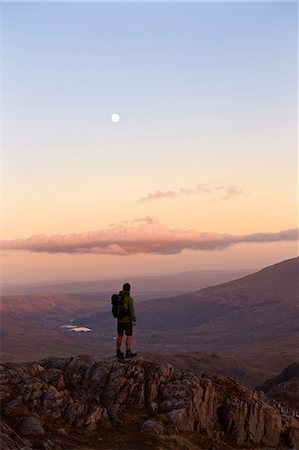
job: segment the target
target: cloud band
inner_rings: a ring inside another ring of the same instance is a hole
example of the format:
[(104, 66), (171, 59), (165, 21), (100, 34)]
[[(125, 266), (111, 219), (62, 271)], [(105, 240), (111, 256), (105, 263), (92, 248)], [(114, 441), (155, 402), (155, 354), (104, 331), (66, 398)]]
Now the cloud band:
[(229, 200), (237, 196), (247, 194), (249, 192), (240, 187), (235, 185), (226, 185), (216, 186), (205, 184), (201, 184), (191, 188), (181, 188), (177, 190), (171, 190), (165, 191), (157, 190), (157, 191), (139, 199), (137, 203), (143, 203), (151, 201), (156, 201), (166, 199), (172, 199), (188, 195), (201, 193), (204, 194), (209, 194), (214, 196), (218, 194), (218, 196), (211, 199), (208, 201), (214, 203), (225, 200)]
[(98, 231), (73, 234), (47, 236), (42, 234), (35, 235), (27, 239), (4, 240), (0, 242), (0, 249), (5, 252), (14, 251), (24, 251), (36, 253), (46, 253), (55, 254), (59, 253), (74, 254), (95, 254), (128, 255), (141, 253), (150, 254), (176, 254), (186, 250), (203, 250), (207, 251), (222, 250), (241, 243), (260, 243), (298, 240), (298, 229), (285, 230), (274, 233), (269, 232), (244, 235), (232, 235), (216, 233), (206, 233), (193, 230), (173, 230), (156, 221), (147, 219), (145, 223), (134, 226), (118, 226)]

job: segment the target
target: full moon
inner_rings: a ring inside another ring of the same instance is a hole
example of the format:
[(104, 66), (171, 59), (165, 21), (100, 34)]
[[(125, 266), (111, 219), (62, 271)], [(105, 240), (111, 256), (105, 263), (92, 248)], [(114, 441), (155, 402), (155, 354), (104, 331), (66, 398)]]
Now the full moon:
[(115, 113), (114, 112), (111, 116), (111, 119), (113, 123), (118, 123), (120, 121), (120, 117), (119, 114)]

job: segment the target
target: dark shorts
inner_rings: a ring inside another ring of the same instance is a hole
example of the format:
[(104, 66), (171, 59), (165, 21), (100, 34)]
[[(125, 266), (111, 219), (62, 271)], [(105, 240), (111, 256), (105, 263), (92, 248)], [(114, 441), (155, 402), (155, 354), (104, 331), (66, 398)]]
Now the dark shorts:
[(124, 333), (124, 331), (127, 336), (132, 336), (132, 322), (122, 323), (123, 322), (118, 322), (117, 331), (119, 336), (123, 336)]

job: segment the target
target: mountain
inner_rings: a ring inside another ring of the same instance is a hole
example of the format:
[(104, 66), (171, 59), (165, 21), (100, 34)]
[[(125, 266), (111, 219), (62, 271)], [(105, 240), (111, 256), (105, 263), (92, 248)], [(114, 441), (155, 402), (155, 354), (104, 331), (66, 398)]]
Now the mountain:
[(250, 331), (250, 339), (252, 339), (252, 330), (263, 332), (265, 328), (265, 321), (268, 326), (274, 326), (282, 332), (298, 331), (298, 289), (299, 257), (266, 268), (256, 273), (237, 280), (200, 290), (193, 293), (157, 301), (150, 301), (146, 304), (140, 305), (138, 309), (141, 316), (141, 326), (155, 330), (174, 330), (200, 326), (219, 317), (227, 319), (229, 327), (234, 326), (242, 329), (243, 340), (246, 332)]
[[(157, 296), (164, 296), (177, 295), (181, 293), (191, 292), (197, 289), (233, 280), (254, 271), (252, 270), (202, 270), (166, 275), (129, 277), (130, 284), (132, 285), (137, 301), (152, 298), (157, 298)], [(64, 281), (48, 283), (41, 283), (18, 285), (4, 283), (1, 287), (2, 295), (54, 294), (71, 294), (106, 293), (109, 299), (112, 292), (117, 292), (121, 289), (124, 282), (127, 281), (127, 277), (121, 278), (115, 278), (85, 281)]]
[(170, 364), (141, 358), (120, 362), (111, 359), (95, 360), (86, 355), (69, 358), (50, 358), (25, 364), (6, 363), (1, 365), (1, 422), (0, 445), (3, 450), (64, 449), (72, 450), (85, 449), (175, 449), (182, 448), (186, 449), (287, 448), (299, 448), (299, 421), (295, 411), (286, 408), (283, 413), (277, 407), (269, 405), (257, 392), (251, 392), (228, 377), (200, 375), (175, 370)]
[[(298, 350), (298, 257), (264, 269), (254, 274), (229, 282), (199, 290), (192, 293), (166, 298), (148, 299), (144, 302), (136, 301), (137, 325), (134, 329), (133, 347), (138, 353), (159, 354), (176, 367), (180, 369), (187, 368), (193, 370), (232, 376), (245, 385), (251, 388), (274, 376), (290, 364), (299, 359)], [(110, 294), (89, 292), (74, 294), (51, 294), (9, 295), (3, 296), (0, 306), (1, 312), (1, 360), (18, 362), (36, 360), (51, 356), (67, 357), (80, 353), (88, 353), (96, 358), (114, 355), (115, 349), (116, 322), (111, 313)], [(77, 333), (61, 327), (66, 324), (73, 324), (93, 329), (88, 333)]]
[[(58, 282), (48, 285), (40, 283), (34, 285), (16, 286), (2, 286), (2, 294), (6, 289), (7, 295), (2, 295), (0, 304), (1, 320), (1, 360), (22, 361), (42, 358), (54, 354), (61, 356), (73, 355), (78, 350), (83, 353), (87, 351), (96, 356), (104, 356), (111, 353), (112, 349), (114, 329), (114, 323), (104, 331), (90, 333), (89, 336), (82, 336), (61, 328), (65, 324), (76, 324), (76, 317), (85, 317), (104, 310), (111, 312), (111, 293), (119, 290), (123, 283), (122, 279), (103, 279), (84, 282)], [(130, 279), (134, 290), (136, 303), (160, 296), (164, 297), (177, 294), (193, 287), (204, 286), (237, 278), (243, 271), (234, 270), (220, 271), (201, 271), (153, 277), (137, 277)]]
[[(243, 277), (237, 280), (199, 290), (192, 293), (173, 297), (156, 299), (141, 303), (136, 308), (138, 329), (142, 330), (137, 340), (143, 349), (150, 348), (152, 352), (172, 353), (176, 351), (210, 351), (247, 360), (254, 364), (257, 354), (260, 367), (278, 371), (298, 358), (298, 280), (299, 258), (294, 258), (268, 267), (254, 274)], [(113, 323), (110, 313), (98, 313), (82, 320), (82, 325), (98, 330), (112, 329)]]

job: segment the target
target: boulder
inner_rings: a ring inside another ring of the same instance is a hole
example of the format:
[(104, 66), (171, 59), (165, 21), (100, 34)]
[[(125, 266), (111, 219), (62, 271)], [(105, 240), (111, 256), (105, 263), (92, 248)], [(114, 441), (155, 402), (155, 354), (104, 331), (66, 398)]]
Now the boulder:
[(163, 434), (164, 432), (164, 428), (162, 424), (153, 419), (149, 419), (142, 424), (142, 429), (149, 430), (157, 434)]
[(37, 417), (33, 416), (29, 416), (24, 419), (20, 427), (20, 435), (23, 436), (42, 436), (46, 433), (45, 432), (44, 428), (41, 422)]

